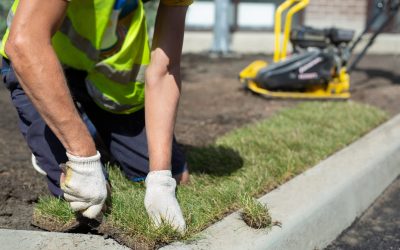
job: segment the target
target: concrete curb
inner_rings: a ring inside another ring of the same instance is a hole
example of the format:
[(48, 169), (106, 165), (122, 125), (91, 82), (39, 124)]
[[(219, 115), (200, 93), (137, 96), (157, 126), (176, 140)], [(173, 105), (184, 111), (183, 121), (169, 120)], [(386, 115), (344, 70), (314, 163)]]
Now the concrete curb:
[(65, 250), (69, 249), (84, 250), (90, 249), (119, 250), (130, 249), (121, 245), (120, 245), (115, 241), (111, 239), (104, 239), (103, 237), (96, 235), (73, 234), (61, 233), (55, 233), (35, 231), (16, 230), (0, 229), (0, 249), (5, 250), (16, 250), (20, 249), (29, 250), (35, 250), (39, 249), (44, 250)]
[(323, 161), (313, 168), (298, 176), (275, 190), (260, 198), (261, 202), (268, 205), (272, 218), (282, 223), (281, 227), (274, 227), (269, 230), (257, 230), (249, 228), (241, 219), (238, 212), (232, 214), (207, 229), (199, 235), (199, 240), (186, 244), (178, 242), (163, 248), (164, 250), (185, 249), (277, 249), (320, 249), (325, 247), (331, 242), (373, 203), (373, 202), (400, 173), (400, 114), (357, 141)]

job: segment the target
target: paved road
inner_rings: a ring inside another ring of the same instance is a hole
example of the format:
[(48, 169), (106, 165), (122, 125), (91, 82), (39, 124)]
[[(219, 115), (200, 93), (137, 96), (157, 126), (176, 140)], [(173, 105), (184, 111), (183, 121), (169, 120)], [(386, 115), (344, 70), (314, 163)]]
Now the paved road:
[(340, 249), (347, 250), (400, 250), (400, 176), (375, 202), (354, 224), (341, 235), (329, 246), (324, 250), (336, 250)]

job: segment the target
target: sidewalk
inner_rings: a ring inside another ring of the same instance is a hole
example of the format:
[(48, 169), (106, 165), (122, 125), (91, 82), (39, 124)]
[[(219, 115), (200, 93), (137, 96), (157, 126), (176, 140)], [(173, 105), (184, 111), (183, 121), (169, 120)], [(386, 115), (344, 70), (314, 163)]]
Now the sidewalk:
[(69, 249), (84, 250), (90, 249), (113, 250), (124, 250), (129, 248), (120, 245), (115, 241), (111, 239), (104, 239), (103, 237), (96, 235), (75, 234), (59, 233), (55, 233), (34, 231), (16, 230), (0, 229), (0, 249), (5, 250), (47, 250), (65, 250)]

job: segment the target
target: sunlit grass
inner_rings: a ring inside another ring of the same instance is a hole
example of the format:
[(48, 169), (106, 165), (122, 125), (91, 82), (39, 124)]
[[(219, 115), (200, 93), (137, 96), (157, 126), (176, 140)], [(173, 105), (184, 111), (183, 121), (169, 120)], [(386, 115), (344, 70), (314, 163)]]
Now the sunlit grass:
[(273, 222), (266, 205), (261, 203), (256, 199), (253, 197), (246, 195), (242, 195), (240, 198), (241, 202), (240, 207), (241, 205), (241, 216), (244, 221), (248, 226), (258, 229), (270, 227), (277, 222)]
[[(387, 115), (382, 111), (370, 106), (349, 102), (310, 102), (283, 111), (269, 119), (231, 132), (219, 138), (215, 144), (199, 148), (189, 148), (188, 159), (192, 173), (191, 185), (178, 187), (177, 194), (188, 226), (186, 234), (182, 236), (167, 227), (157, 230), (152, 227), (145, 211), (143, 202), (145, 188), (143, 183), (133, 183), (129, 181), (115, 168), (110, 169), (110, 179), (113, 187), (111, 212), (107, 215), (106, 224), (113, 230), (121, 233), (119, 239), (132, 246), (132, 242), (140, 243), (152, 248), (177, 240), (187, 239), (204, 229), (212, 223), (222, 218), (228, 213), (243, 207), (243, 197), (256, 197), (272, 189), (278, 185), (297, 175), (355, 140), (387, 119)], [(66, 203), (47, 199), (42, 199), (37, 206), (35, 212), (45, 220), (50, 216), (61, 222), (73, 217)], [(249, 219), (255, 219), (262, 214), (262, 208), (248, 199)], [(269, 220), (268, 215), (259, 221)]]

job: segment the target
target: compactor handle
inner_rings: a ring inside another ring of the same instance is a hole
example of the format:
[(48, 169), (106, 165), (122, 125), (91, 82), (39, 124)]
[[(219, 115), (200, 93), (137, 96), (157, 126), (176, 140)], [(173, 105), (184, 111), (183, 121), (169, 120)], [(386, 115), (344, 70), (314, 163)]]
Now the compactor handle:
[[(280, 60), (286, 58), (287, 52), (287, 47), (289, 39), (293, 15), (303, 9), (309, 4), (309, 0), (287, 0), (281, 4), (277, 9), (275, 13), (275, 29), (274, 27), (275, 39), (274, 62), (278, 62)], [(281, 38), (280, 38), (282, 26), (282, 12), (291, 7), (288, 12), (285, 19), (285, 28), (284, 32), (283, 45), (281, 50)]]

